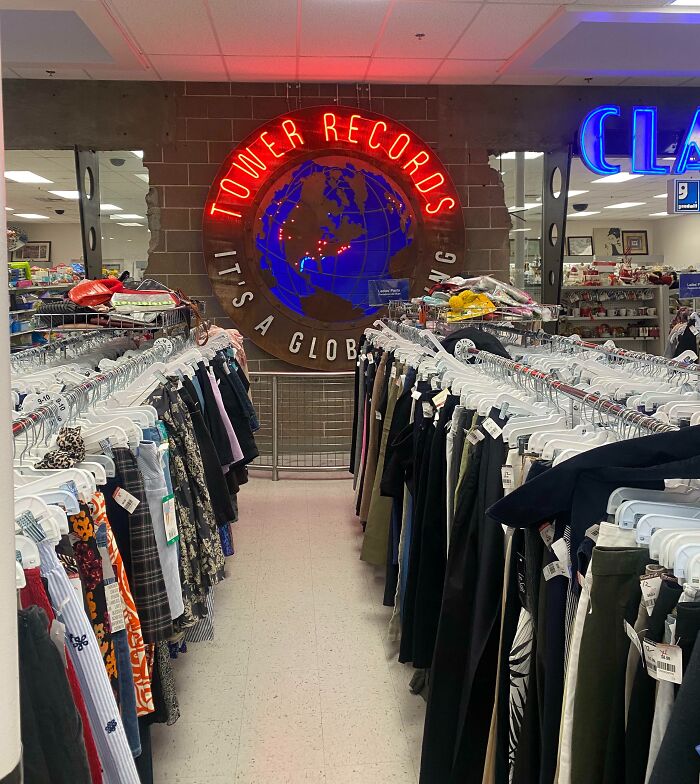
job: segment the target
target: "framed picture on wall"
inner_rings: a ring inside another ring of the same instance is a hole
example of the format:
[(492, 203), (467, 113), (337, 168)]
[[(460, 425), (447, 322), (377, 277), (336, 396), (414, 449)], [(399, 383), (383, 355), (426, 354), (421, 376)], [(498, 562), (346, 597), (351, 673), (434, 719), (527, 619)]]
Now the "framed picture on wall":
[(567, 255), (572, 256), (593, 256), (593, 236), (571, 236), (567, 238)]
[(623, 231), (623, 245), (625, 252), (631, 255), (648, 255), (649, 250), (648, 245), (647, 231), (643, 230), (637, 231)]
[(622, 232), (620, 228), (613, 227), (611, 228), (595, 228), (593, 231), (594, 245), (596, 256), (603, 258), (609, 258), (623, 255), (623, 245)]
[(44, 262), (50, 262), (51, 258), (51, 241), (29, 241), (21, 247), (13, 252), (13, 261)]

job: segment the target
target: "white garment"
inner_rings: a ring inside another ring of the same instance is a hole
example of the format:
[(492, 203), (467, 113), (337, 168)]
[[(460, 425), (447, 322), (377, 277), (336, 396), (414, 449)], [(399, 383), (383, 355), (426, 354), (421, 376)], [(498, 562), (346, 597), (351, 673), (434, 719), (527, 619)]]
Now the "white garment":
[[(593, 579), (592, 570), (589, 568), (584, 580), (578, 604), (569, 646), (569, 655), (565, 682), (562, 717), (560, 731), (558, 765), (556, 784), (571, 784), (571, 761), (574, 705), (581, 639), (588, 610)], [(596, 546), (607, 547), (637, 547), (635, 529), (623, 529), (613, 523), (601, 522)]]

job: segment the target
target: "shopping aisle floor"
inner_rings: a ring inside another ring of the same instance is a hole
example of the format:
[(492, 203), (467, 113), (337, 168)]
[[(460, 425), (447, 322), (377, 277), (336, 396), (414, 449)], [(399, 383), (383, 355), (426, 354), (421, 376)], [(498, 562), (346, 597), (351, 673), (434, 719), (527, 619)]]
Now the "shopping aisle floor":
[(344, 480), (283, 480), (276, 483), (256, 477), (240, 490), (240, 522), (235, 525), (236, 556), (229, 560), (230, 577), (216, 590), (214, 642), (189, 644), (189, 653), (173, 662), (182, 717), (174, 726), (154, 728), (154, 762), (157, 783), (226, 784), (416, 784), (425, 707), (423, 700), (407, 691), (413, 669), (396, 662), (394, 646), (386, 640), (390, 610), (382, 606), (383, 574), (358, 559), (363, 533), (353, 511), (352, 481)]

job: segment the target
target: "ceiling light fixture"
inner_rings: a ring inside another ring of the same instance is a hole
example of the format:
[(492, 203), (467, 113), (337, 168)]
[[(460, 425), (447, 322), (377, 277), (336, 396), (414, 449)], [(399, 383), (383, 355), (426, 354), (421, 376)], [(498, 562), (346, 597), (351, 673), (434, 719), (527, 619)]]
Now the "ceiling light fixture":
[(527, 232), (531, 231), (531, 228), (519, 228), (515, 229), (511, 229), (512, 234), (513, 233), (520, 232)]
[(595, 184), (612, 184), (624, 182), (643, 176), (639, 174), (632, 174), (625, 172), (619, 172), (619, 173), (602, 177), (592, 181)]
[(581, 211), (583, 212), (572, 213), (568, 214), (567, 218), (574, 218), (585, 217), (599, 214), (601, 211)]
[(568, 197), (570, 198), (578, 196), (590, 192), (587, 190), (569, 190), (568, 193)]
[(7, 211), (13, 211), (13, 208), (9, 207), (6, 206), (5, 209)]
[(669, 213), (665, 212), (656, 212), (658, 213), (654, 213), (650, 214), (650, 217), (667, 217)]
[[(533, 160), (541, 157), (545, 154), (541, 152), (525, 152), (524, 155), (525, 160)], [(502, 153), (499, 157), (503, 160), (516, 160), (516, 152), (512, 151), (510, 152)]]
[(31, 220), (44, 220), (44, 219), (48, 220), (49, 218), (48, 216), (32, 213), (15, 213), (15, 217), (25, 218)]
[(110, 215), (110, 220), (120, 220), (127, 219), (131, 220), (136, 219), (145, 220), (144, 216), (138, 214), (124, 213), (122, 214), (116, 214)]
[(25, 169), (20, 171), (5, 171), (4, 175), (6, 179), (8, 179), (18, 183), (37, 183), (52, 184), (52, 181)]
[(521, 206), (517, 206), (509, 207), (508, 210), (510, 212), (514, 212), (523, 211), (531, 209), (542, 206), (541, 203), (535, 202), (527, 202)]
[(653, 197), (659, 199), (663, 198), (667, 198), (668, 194), (667, 193), (664, 193), (656, 195)]
[(609, 205), (605, 206), (604, 209), (626, 209), (646, 205), (642, 202), (622, 202), (617, 204)]
[(121, 208), (116, 205), (107, 203), (108, 204), (101, 204), (100, 207), (101, 210), (106, 212), (107, 211), (121, 211), (122, 208)]
[(75, 200), (79, 199), (79, 191), (59, 190), (50, 190), (49, 193), (60, 197), (66, 199)]
[(133, 222), (121, 222), (117, 225), (128, 227), (143, 227), (143, 225), (139, 223)]

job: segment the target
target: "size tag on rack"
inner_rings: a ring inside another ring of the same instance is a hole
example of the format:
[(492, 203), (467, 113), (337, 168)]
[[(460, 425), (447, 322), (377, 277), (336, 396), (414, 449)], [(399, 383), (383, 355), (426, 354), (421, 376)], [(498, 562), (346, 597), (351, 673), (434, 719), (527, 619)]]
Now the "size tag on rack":
[(134, 512), (141, 502), (134, 496), (124, 489), (119, 486), (113, 493), (114, 500), (130, 514)]
[(649, 614), (653, 611), (657, 599), (659, 594), (662, 582), (661, 577), (643, 578), (640, 583), (642, 593), (643, 603)]
[(554, 538), (554, 525), (550, 523), (546, 523), (541, 525), (539, 529), (540, 534), (546, 546), (551, 549)]
[(449, 393), (449, 389), (444, 389), (434, 397), (432, 401), (435, 407), (439, 409), (443, 407), (447, 399)]
[(501, 435), (502, 429), (494, 420), (489, 417), (484, 420), (482, 424), (483, 427), (493, 439), (497, 438)]
[(585, 536), (597, 543), (598, 535), (599, 537), (600, 526), (599, 524), (595, 524), (588, 528), (585, 532)]
[(413, 389), (411, 393), (411, 397), (415, 400), (420, 400), (422, 395), (422, 393), (416, 389)]
[(46, 405), (51, 401), (53, 396), (49, 392), (44, 392), (40, 394), (32, 393), (27, 394), (19, 408), (23, 411), (32, 411), (38, 407)]
[(58, 423), (63, 425), (68, 420), (70, 412), (67, 402), (63, 396), (58, 396), (54, 402), (54, 409)]
[(125, 625), (124, 612), (119, 589), (118, 583), (114, 582), (104, 586), (107, 607), (107, 611), (109, 615), (112, 632), (117, 632), (125, 629)]
[(174, 494), (169, 494), (162, 499), (165, 530), (167, 544), (171, 545), (179, 540), (179, 534), (175, 510)]
[(566, 565), (557, 560), (544, 567), (543, 572), (545, 580), (548, 581), (554, 577), (558, 576), (569, 577), (569, 571)]
[(639, 636), (635, 630), (627, 621), (623, 619), (623, 625), (626, 633), (629, 638), (635, 646), (642, 657), (644, 656), (642, 646)]
[(645, 659), (648, 674), (658, 680), (681, 684), (683, 672), (682, 649), (678, 646), (651, 642), (644, 639), (643, 643)]
[(502, 483), (504, 490), (508, 490), (514, 488), (514, 470), (512, 466), (506, 465), (501, 468)]

